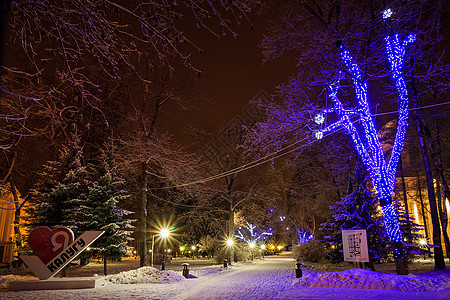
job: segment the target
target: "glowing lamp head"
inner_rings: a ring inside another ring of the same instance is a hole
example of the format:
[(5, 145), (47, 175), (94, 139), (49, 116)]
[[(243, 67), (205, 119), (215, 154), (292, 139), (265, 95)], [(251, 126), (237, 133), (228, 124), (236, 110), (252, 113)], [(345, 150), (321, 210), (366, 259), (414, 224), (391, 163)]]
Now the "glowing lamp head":
[(194, 246), (192, 246), (191, 249), (194, 250), (197, 248)]
[(426, 240), (425, 239), (421, 239), (419, 242), (422, 246), (426, 245)]
[(266, 248), (266, 246), (265, 245), (261, 245), (261, 250), (267, 249)]
[(185, 249), (184, 245), (183, 247), (182, 245), (180, 248), (180, 252), (181, 250), (183, 252)]
[(228, 239), (227, 241), (227, 245), (229, 246), (233, 246), (234, 245), (234, 241), (232, 239)]
[(251, 242), (250, 241), (249, 246), (250, 248), (254, 248), (255, 247), (255, 243)]
[(278, 250), (281, 250), (282, 248), (282, 246), (277, 246)]
[(167, 229), (162, 229), (160, 233), (160, 236), (163, 238), (165, 238), (169, 236), (169, 230)]

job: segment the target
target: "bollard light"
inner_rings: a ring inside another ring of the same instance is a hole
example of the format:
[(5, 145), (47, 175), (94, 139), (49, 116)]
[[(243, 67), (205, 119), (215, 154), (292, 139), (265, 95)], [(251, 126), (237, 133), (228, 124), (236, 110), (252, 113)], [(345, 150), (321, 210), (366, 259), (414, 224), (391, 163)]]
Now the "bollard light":
[(189, 265), (188, 263), (184, 263), (182, 264), (183, 268), (182, 273), (185, 278), (189, 278), (189, 271), (188, 267)]
[(300, 263), (299, 260), (296, 264), (296, 278), (301, 278), (302, 276), (302, 268), (301, 270), (302, 263)]

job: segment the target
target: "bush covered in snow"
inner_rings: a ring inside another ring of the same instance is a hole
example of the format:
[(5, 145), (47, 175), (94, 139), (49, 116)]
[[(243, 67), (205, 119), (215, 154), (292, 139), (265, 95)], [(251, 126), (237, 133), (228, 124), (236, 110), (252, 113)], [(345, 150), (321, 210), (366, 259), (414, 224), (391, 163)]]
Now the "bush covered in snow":
[[(234, 249), (234, 262), (245, 262), (251, 259), (251, 254), (250, 249), (247, 243), (236, 243), (233, 249)], [(224, 259), (228, 259), (229, 254), (228, 256), (229, 251), (227, 247), (222, 247), (216, 253), (216, 262), (220, 264), (221, 263), (222, 263)], [(254, 255), (256, 255), (257, 251), (254, 251)]]
[(319, 242), (315, 241), (311, 241), (311, 242), (300, 244), (293, 247), (292, 257), (295, 259), (299, 259), (301, 261), (314, 262), (318, 262), (324, 259), (325, 257), (325, 253), (324, 246)]
[(171, 271), (160, 271), (154, 268), (150, 267), (142, 267), (135, 270), (125, 271), (118, 274), (106, 276), (105, 279), (110, 282), (114, 283), (123, 284), (153, 283), (172, 283), (186, 279), (179, 272)]

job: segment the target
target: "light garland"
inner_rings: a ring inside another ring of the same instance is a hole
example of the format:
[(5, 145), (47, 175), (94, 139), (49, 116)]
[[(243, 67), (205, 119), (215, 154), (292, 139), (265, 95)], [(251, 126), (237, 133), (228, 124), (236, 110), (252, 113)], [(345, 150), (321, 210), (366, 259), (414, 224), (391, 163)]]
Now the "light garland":
[[(259, 234), (253, 230), (257, 227), (255, 225), (249, 224), (247, 221), (247, 225), (246, 227), (250, 234), (250, 236), (248, 239), (246, 236), (245, 237), (241, 231), (241, 227), (239, 227), (238, 232), (238, 234), (234, 236), (250, 245), (252, 243), (254, 244), (263, 237), (267, 235), (271, 236), (272, 234), (271, 232), (267, 232), (263, 232)], [(272, 229), (270, 228), (269, 228), (269, 231)]]
[[(391, 242), (398, 243), (402, 241), (402, 236), (396, 211), (393, 205), (391, 196), (394, 188), (396, 170), (403, 147), (408, 123), (408, 95), (403, 73), (403, 66), (406, 48), (411, 43), (415, 41), (416, 36), (411, 34), (401, 41), (399, 34), (385, 37), (385, 45), (392, 78), (396, 88), (399, 100), (398, 125), (389, 163), (386, 161), (373, 119), (370, 113), (370, 108), (368, 100), (368, 84), (363, 78), (359, 67), (349, 52), (342, 44), (339, 48), (341, 56), (351, 76), (358, 104), (358, 108), (346, 109), (338, 98), (339, 84), (339, 78), (337, 84), (329, 86), (329, 97), (332, 101), (334, 108), (324, 110), (324, 114), (333, 112), (341, 116), (338, 121), (315, 133), (317, 139), (322, 138), (324, 133), (330, 132), (340, 127), (344, 127), (350, 136), (358, 154), (361, 158), (369, 173), (380, 200), (381, 207), (388, 236)], [(364, 134), (362, 137), (350, 117), (359, 116)], [(403, 250), (396, 247), (393, 255), (404, 255)], [(382, 15), (387, 18), (392, 15), (392, 11), (388, 10)]]
[(301, 230), (297, 228), (297, 230), (299, 241), (300, 244), (307, 243), (311, 241), (314, 237), (314, 235), (312, 234), (310, 234), (306, 231), (301, 231)]

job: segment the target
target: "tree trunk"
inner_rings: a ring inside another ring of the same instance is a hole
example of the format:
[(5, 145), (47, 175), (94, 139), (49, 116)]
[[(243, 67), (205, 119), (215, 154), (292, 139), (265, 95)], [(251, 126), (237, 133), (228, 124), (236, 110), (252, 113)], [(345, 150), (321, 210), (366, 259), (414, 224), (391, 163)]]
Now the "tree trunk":
[(140, 257), (140, 267), (146, 266), (147, 245), (146, 241), (147, 231), (147, 197), (148, 181), (147, 170), (148, 166), (146, 162), (142, 162), (142, 172), (141, 177), (142, 183), (141, 190), (140, 209), (141, 207), (139, 218), (140, 229), (140, 233), (139, 237), (140, 243), (139, 251)]
[(418, 172), (417, 174), (417, 178), (419, 197), (421, 205), (421, 209), (423, 222), (424, 226), (425, 236), (427, 239), (429, 238), (427, 225), (425, 211), (424, 202), (423, 204), (422, 190), (420, 182), (420, 178)]
[(104, 274), (105, 276), (108, 275), (107, 272), (107, 259), (105, 255), (103, 255), (103, 264)]
[(15, 208), (14, 217), (14, 224), (15, 244), (16, 247), (21, 247), (22, 245), (22, 241), (20, 229), (20, 216), (21, 210), (25, 201), (24, 199), (22, 204), (19, 203), (19, 198), (17, 193), (16, 188), (12, 180), (11, 179), (9, 180), (11, 191), (13, 196)]
[[(233, 239), (234, 237), (234, 213), (233, 204), (232, 200), (230, 204), (229, 219), (229, 230), (228, 235), (230, 239)], [(230, 259), (229, 263), (234, 262), (234, 245), (229, 247)]]
[(450, 199), (450, 192), (449, 187), (444, 174), (444, 170), (442, 162), (442, 156), (440, 144), (440, 131), (438, 126), (437, 128), (437, 137), (435, 142), (431, 144), (431, 152), (433, 159), (435, 167), (436, 172), (439, 178), (441, 194), (439, 194), (439, 210), (441, 223), (441, 227), (443, 234), (446, 251), (447, 258), (450, 258), (450, 242), (449, 237), (447, 232), (448, 222), (448, 214), (447, 209), (445, 203), (446, 199)]
[[(435, 270), (441, 270), (445, 269), (445, 263), (443, 253), (441, 238), (441, 234), (436, 199), (433, 182), (432, 171), (430, 164), (430, 160), (428, 152), (428, 148), (425, 139), (423, 120), (422, 114), (422, 109), (415, 109), (414, 112), (414, 118), (416, 123), (420, 144), (427, 184), (428, 195), (430, 207), (430, 211), (432, 222), (433, 234), (432, 232), (434, 248)], [(417, 95), (417, 91), (415, 83), (414, 75), (413, 73), (412, 85), (413, 93), (412, 102), (414, 107), (418, 108)]]
[[(407, 200), (407, 196), (406, 185), (405, 180), (403, 167), (402, 156), (400, 156), (398, 167), (399, 167), (399, 173), (400, 171), (402, 185), (404, 202), (405, 208), (405, 213), (407, 217), (407, 220), (409, 220), (409, 210)], [(408, 243), (411, 243), (411, 229), (410, 222), (407, 222), (407, 228), (406, 226), (407, 235), (407, 239)]]

